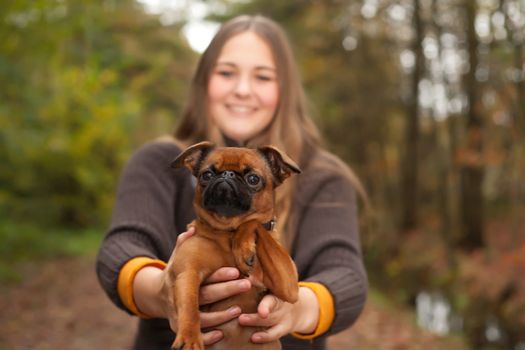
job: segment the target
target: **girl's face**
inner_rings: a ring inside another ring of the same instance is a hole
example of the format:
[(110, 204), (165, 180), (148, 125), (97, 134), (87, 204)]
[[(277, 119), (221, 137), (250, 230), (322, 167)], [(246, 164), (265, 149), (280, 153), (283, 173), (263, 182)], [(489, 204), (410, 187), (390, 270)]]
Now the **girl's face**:
[(271, 122), (279, 102), (279, 93), (276, 69), (271, 50), (264, 40), (252, 31), (246, 31), (230, 38), (224, 45), (211, 74), (208, 86), (209, 111), (211, 119), (226, 137), (242, 143), (261, 133)]

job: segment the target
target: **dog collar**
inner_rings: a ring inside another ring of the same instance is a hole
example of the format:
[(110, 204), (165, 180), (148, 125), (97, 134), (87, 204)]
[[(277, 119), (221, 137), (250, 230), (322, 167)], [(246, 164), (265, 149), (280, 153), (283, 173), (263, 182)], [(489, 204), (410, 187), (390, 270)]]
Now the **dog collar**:
[(268, 222), (267, 222), (261, 225), (267, 230), (272, 232), (275, 227), (276, 223), (276, 219), (274, 217), (273, 219)]

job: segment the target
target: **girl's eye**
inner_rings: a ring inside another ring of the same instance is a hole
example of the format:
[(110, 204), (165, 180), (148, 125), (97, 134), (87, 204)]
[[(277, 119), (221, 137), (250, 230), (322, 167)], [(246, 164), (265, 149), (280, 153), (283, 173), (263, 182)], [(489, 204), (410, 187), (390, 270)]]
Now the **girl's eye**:
[(201, 175), (201, 180), (205, 181), (209, 181), (210, 180), (214, 177), (214, 173), (211, 171), (210, 170), (203, 172)]
[(220, 70), (216, 72), (218, 73), (217, 74), (223, 77), (231, 77), (235, 74), (234, 73), (233, 71), (224, 70)]
[(246, 179), (249, 185), (254, 186), (258, 185), (260, 182), (260, 177), (257, 175), (253, 174), (249, 174)]
[(262, 81), (273, 81), (274, 79), (274, 77), (273, 76), (265, 75), (257, 75), (256, 78), (257, 80)]

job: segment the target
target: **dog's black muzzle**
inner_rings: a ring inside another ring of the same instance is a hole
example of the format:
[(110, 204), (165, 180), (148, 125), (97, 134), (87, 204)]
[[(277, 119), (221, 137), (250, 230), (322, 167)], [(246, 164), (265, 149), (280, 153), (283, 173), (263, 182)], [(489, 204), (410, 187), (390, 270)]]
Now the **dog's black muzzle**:
[(251, 200), (252, 194), (248, 187), (236, 173), (232, 171), (224, 171), (213, 181), (209, 183), (203, 193), (203, 207), (207, 210), (211, 211), (223, 217), (234, 217), (249, 211), (251, 207)]

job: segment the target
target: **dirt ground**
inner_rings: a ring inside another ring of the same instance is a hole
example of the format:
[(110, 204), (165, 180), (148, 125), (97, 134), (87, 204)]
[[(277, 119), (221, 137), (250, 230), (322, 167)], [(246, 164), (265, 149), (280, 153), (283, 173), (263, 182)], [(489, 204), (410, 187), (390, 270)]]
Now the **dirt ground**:
[[(0, 350), (49, 350), (82, 350), (129, 349), (136, 325), (136, 319), (120, 311), (110, 303), (97, 283), (94, 270), (94, 257), (64, 259), (29, 265), (24, 268), (24, 280), (15, 285), (0, 288)], [(443, 339), (418, 329), (415, 325), (409, 313), (403, 310), (395, 310), (369, 302), (363, 314), (353, 328), (330, 338), (328, 350), (365, 349), (379, 349), (391, 350), (403, 349), (448, 350), (463, 349), (457, 340)]]

